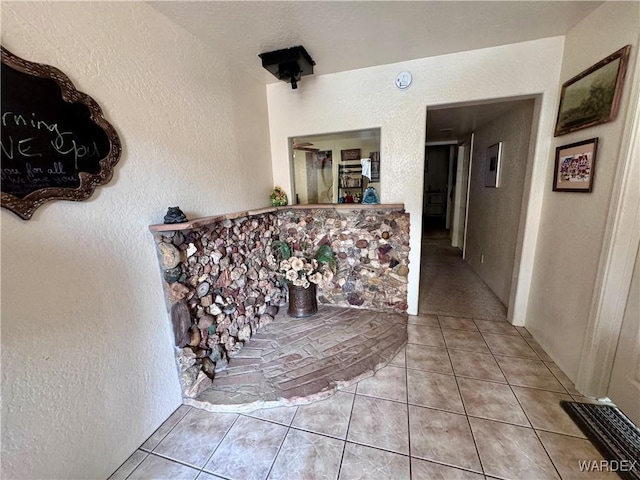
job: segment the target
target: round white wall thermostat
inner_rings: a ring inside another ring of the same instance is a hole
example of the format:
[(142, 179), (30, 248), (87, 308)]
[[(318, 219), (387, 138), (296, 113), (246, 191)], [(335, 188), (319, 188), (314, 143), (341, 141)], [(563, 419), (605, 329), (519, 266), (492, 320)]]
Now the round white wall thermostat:
[(412, 81), (412, 76), (410, 72), (406, 71), (399, 73), (396, 78), (395, 83), (397, 87), (398, 88), (402, 90), (406, 89), (411, 85)]

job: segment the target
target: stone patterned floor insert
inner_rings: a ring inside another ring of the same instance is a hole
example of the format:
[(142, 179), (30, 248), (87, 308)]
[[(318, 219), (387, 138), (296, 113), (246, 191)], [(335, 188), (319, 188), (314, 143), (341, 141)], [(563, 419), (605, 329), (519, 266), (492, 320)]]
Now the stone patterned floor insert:
[(255, 334), (235, 358), (231, 360), (226, 370), (217, 373), (212, 386), (194, 399), (185, 398), (183, 403), (214, 412), (247, 412), (260, 408), (267, 408), (288, 405), (302, 405), (331, 396), (337, 389), (346, 387), (374, 374), (378, 370), (388, 364), (407, 342), (407, 315), (396, 313), (337, 307), (319, 306), (319, 312), (311, 317), (299, 319), (288, 317), (283, 307), (273, 321)]

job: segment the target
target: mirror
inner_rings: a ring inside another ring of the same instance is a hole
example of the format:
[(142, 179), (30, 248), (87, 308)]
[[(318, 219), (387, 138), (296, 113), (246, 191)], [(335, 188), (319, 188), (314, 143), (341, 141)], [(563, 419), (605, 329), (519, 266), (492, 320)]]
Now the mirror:
[(380, 128), (326, 134), (310, 135), (290, 138), (294, 183), (293, 202), (300, 204), (361, 203), (366, 187), (374, 187), (380, 198)]

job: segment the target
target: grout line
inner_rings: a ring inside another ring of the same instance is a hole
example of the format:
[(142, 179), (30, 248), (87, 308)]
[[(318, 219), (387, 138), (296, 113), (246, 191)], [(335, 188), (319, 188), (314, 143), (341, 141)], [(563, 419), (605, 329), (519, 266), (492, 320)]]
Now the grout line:
[(154, 456), (180, 465), (185, 466), (193, 470), (196, 470), (199, 474), (202, 470), (202, 469), (186, 462), (170, 457), (166, 456), (162, 454), (152, 452), (148, 454), (148, 455), (145, 459), (145, 460), (150, 456)]
[(546, 428), (535, 428), (534, 426), (534, 430), (558, 435), (562, 435), (569, 438), (585, 440), (589, 441), (588, 437), (584, 436), (580, 436), (574, 435), (567, 433), (555, 431), (550, 430)]
[[(218, 474), (214, 476), (226, 480), (234, 480), (233, 478), (229, 477), (219, 474)], [(200, 474), (213, 475), (203, 470), (198, 475), (195, 480), (197, 480), (200, 478)]]
[(211, 459), (219, 447), (223, 442), (226, 438), (228, 434), (236, 423), (240, 417), (240, 416), (241, 415), (237, 414), (236, 418), (232, 423), (216, 446), (206, 460), (201, 468), (201, 471), (204, 471), (204, 469)]
[[(408, 340), (407, 345), (415, 345), (423, 347), (431, 347), (442, 348), (446, 348), (444, 344), (441, 344), (437, 345), (421, 343), (411, 342), (409, 342)], [(432, 328), (434, 329), (438, 327), (424, 327), (427, 328)]]
[[(175, 410), (169, 416), (146, 440), (142, 443), (138, 449), (150, 453), (157, 448), (160, 444), (177, 426), (191, 411), (192, 407), (183, 404)], [(157, 443), (153, 448), (149, 449), (143, 448), (143, 445), (159, 430), (160, 430), (173, 414), (179, 410), (182, 406), (186, 407), (186, 411), (175, 423), (167, 432)]]
[[(239, 413), (238, 415), (263, 421), (286, 427), (290, 427), (298, 411), (298, 407), (304, 405), (300, 405), (284, 406), (280, 407), (273, 407), (276, 408), (294, 408), (296, 409), (290, 423), (288, 424), (280, 421), (262, 418), (257, 416), (251, 415), (252, 412)], [(266, 408), (267, 411), (270, 408)]]
[(453, 374), (457, 377), (471, 380), (480, 381), (497, 384), (502, 385), (508, 385), (508, 383), (505, 378), (505, 381), (500, 381), (491, 379), (476, 377), (472, 377), (466, 374)]
[(548, 361), (554, 361), (552, 360), (545, 360), (541, 354), (534, 348), (530, 342), (532, 341), (537, 343), (540, 348), (549, 359), (551, 359), (551, 358), (542, 347), (535, 339), (528, 339), (523, 337), (524, 340), (531, 349), (537, 354), (541, 361), (545, 362)]
[[(526, 327), (524, 326), (520, 326), (522, 327), (515, 327), (517, 332), (518, 332), (521, 337), (526, 340), (531, 337), (529, 337), (525, 336), (524, 333), (521, 332), (520, 329), (521, 328), (526, 330)], [(527, 331), (531, 336), (530, 332)]]
[[(145, 454), (143, 458), (132, 470), (125, 478), (125, 480), (129, 478), (137, 468), (139, 468), (142, 463), (146, 460), (149, 455), (149, 453), (145, 451), (142, 452), (146, 453)], [(137, 449), (126, 461), (115, 470), (107, 480), (111, 479), (113, 476), (138, 450), (142, 451), (143, 450)]]
[[(525, 417), (529, 423), (530, 427), (533, 428), (533, 426), (527, 414), (520, 401), (516, 395), (510, 382), (508, 385), (511, 392), (525, 416)], [(495, 358), (495, 354), (494, 356), (494, 360), (498, 366), (504, 377), (507, 378), (499, 363)]]
[(557, 395), (562, 395), (571, 397), (571, 394), (554, 390), (551, 390), (542, 388), (532, 387), (530, 386), (513, 384), (512, 386), (525, 389), (531, 390), (542, 391), (550, 393), (553, 393)]
[(560, 392), (556, 390), (552, 390), (544, 388), (530, 386), (528, 385), (523, 385), (515, 383), (506, 383), (510, 386), (535, 390), (543, 391), (553, 393), (567, 395), (571, 395), (564, 392)]
[[(526, 341), (526, 339), (516, 332), (516, 335), (503, 333), (497, 332), (486, 331), (478, 330), (481, 334), (493, 335), (497, 335), (503, 337), (508, 337), (519, 338)], [(528, 342), (526, 343), (530, 346)]]
[(463, 331), (466, 332), (480, 333), (480, 332), (477, 328), (475, 329), (464, 328), (448, 327), (441, 327), (445, 330)]
[[(568, 395), (573, 395), (569, 390), (562, 382), (560, 379), (547, 364), (547, 363), (548, 362), (544, 361), (543, 362), (547, 368), (551, 373), (553, 376), (561, 385), (565, 390)], [(577, 390), (574, 385), (573, 389), (577, 391)], [(553, 363), (555, 362), (551, 362), (549, 363)], [(565, 376), (564, 372), (562, 372)]]
[[(473, 353), (477, 354), (492, 355), (491, 351), (489, 350), (481, 350), (483, 351), (477, 350), (472, 350), (463, 348), (453, 347), (447, 347), (446, 346), (447, 350), (451, 350), (463, 352)], [(473, 333), (475, 332), (468, 331), (468, 333)], [(478, 333), (480, 332), (476, 332), (474, 333)], [(461, 331), (463, 330), (458, 330)]]
[(345, 441), (345, 444), (348, 443), (355, 445), (363, 446), (369, 448), (374, 449), (379, 451), (393, 454), (402, 456), (407, 458), (411, 458), (411, 455), (404, 453), (387, 449), (369, 444), (364, 443), (357, 441), (351, 440), (349, 441)]
[(428, 409), (446, 413), (463, 416), (466, 416), (466, 414), (462, 412), (459, 411), (447, 410), (443, 408), (423, 405), (414, 403), (410, 403), (407, 405), (411, 406)]
[(543, 450), (546, 454), (555, 470), (558, 475), (559, 478), (562, 479), (562, 477), (561, 473), (553, 460), (553, 459), (544, 444), (540, 438), (537, 431), (533, 429), (535, 435), (543, 449)]
[(297, 407), (296, 405), (296, 410), (294, 413), (293, 417), (292, 417), (290, 422), (288, 426), (287, 424), (287, 427), (292, 427), (294, 423), (296, 417), (299, 412), (300, 408), (300, 406), (304, 406), (302, 405), (298, 405)]
[(472, 473), (479, 474), (478, 470), (474, 470), (450, 463), (447, 463), (419, 456), (411, 455), (378, 447), (363, 443), (355, 441), (348, 441), (344, 443), (363, 446), (369, 448), (383, 452), (389, 453), (402, 456), (407, 458), (410, 460), (413, 458), (436, 464), (445, 466)]
[(445, 372), (420, 368), (411, 367), (407, 367), (407, 370), (417, 371), (427, 373), (433, 373), (445, 375), (450, 376), (454, 376), (454, 373)]
[(198, 467), (194, 465), (187, 462), (176, 459), (162, 454), (156, 453), (151, 453), (148, 455), (152, 455), (180, 465), (186, 466), (198, 472), (198, 475), (203, 471), (201, 467)]
[[(509, 382), (509, 387), (518, 404), (523, 412), (533, 431), (539, 443), (542, 447), (547, 456), (555, 470), (561, 480), (562, 477), (559, 471), (536, 431), (526, 411), (522, 405), (514, 390), (513, 391), (513, 387)], [(507, 378), (502, 369), (494, 354), (494, 359), (498, 365), (504, 376)]]
[(564, 390), (563, 394), (564, 393), (568, 394), (566, 395), (571, 395), (567, 388), (563, 385), (561, 381), (557, 378), (553, 372), (549, 367), (543, 360), (542, 362), (543, 364), (547, 370), (548, 371), (550, 372), (552, 376), (561, 386)]
[[(474, 446), (480, 465), (482, 474), (485, 475), (485, 471), (483, 462), (479, 452), (478, 446), (470, 423), (469, 416), (463, 396), (461, 392), (457, 377), (454, 371), (454, 377), (457, 389), (464, 413)], [(447, 348), (447, 354), (453, 371), (453, 362), (450, 356), (449, 350)]]
[[(516, 423), (510, 422), (504, 420), (500, 420), (492, 418), (484, 417), (477, 415), (468, 415), (469, 418), (475, 418), (480, 420), (484, 420), (497, 423), (519, 427), (531, 429), (535, 429), (530, 425), (524, 425)], [(526, 417), (528, 422), (528, 416), (527, 418), (525, 414), (525, 416)]]
[[(484, 476), (480, 471), (482, 471), (482, 463), (480, 470), (474, 470), (456, 465), (452, 463), (447, 463), (423, 457), (418, 456), (414, 456), (410, 458), (414, 458), (428, 463), (432, 463), (444, 466), (465, 472), (474, 473), (472, 474)], [(452, 478), (451, 476), (446, 478)], [(440, 478), (442, 477), (437, 477)]]
[[(534, 357), (528, 357), (501, 353), (493, 354), (491, 351), (492, 355), (496, 355), (501, 357), (516, 358), (522, 359), (525, 360), (530, 360), (542, 362), (545, 362), (538, 357), (540, 356)], [(481, 352), (476, 352), (479, 353)]]
[(552, 434), (574, 439), (584, 440), (592, 444), (591, 440), (585, 436), (586, 437), (580, 437), (565, 433), (556, 432), (541, 428), (534, 428), (534, 430)]
[[(356, 393), (354, 393), (353, 397), (352, 404), (346, 431), (341, 455), (340, 460), (337, 477), (335, 478), (339, 478), (342, 470), (342, 466), (344, 458), (344, 452), (345, 454), (347, 440), (353, 414), (356, 398)], [(356, 392), (358, 387), (359, 381), (356, 384)]]
[[(533, 386), (513, 384), (507, 379), (507, 382), (511, 385), (520, 387), (533, 389), (546, 391), (563, 394), (572, 395), (564, 385), (557, 378), (553, 373), (546, 363), (542, 360), (528, 359), (528, 360), (540, 362), (544, 365), (547, 370), (558, 383), (562, 387), (563, 391), (551, 390), (547, 388), (535, 387)], [(498, 365), (502, 372), (506, 379), (507, 378), (503, 371), (494, 355), (494, 359)], [(496, 355), (502, 357), (513, 358), (503, 355)]]
[(293, 425), (289, 428), (291, 429), (305, 433), (309, 433), (317, 435), (331, 439), (336, 440), (342, 441), (346, 441), (346, 436), (348, 433), (348, 428), (347, 426), (347, 431), (345, 434), (345, 438), (341, 438), (334, 435), (332, 435), (325, 433), (307, 429), (301, 427), (293, 426)]
[(274, 457), (268, 472), (265, 478), (268, 478), (278, 458), (284, 444), (291, 430), (291, 427), (288, 427), (286, 432), (282, 439), (281, 443), (278, 448), (276, 455)]
[(395, 400), (389, 399), (371, 395), (359, 394), (355, 394), (358, 396), (363, 397), (376, 399), (395, 403), (402, 405), (406, 405), (405, 401)]
[[(409, 403), (409, 397), (408, 362), (408, 356), (406, 347), (405, 345), (404, 352), (405, 361), (404, 363), (406, 403), (407, 413), (407, 435), (408, 441), (409, 463), (409, 478), (412, 479), (413, 473), (412, 471), (411, 458), (412, 451), (411, 446), (411, 421)], [(440, 321), (438, 319), (438, 324), (440, 328)]]
[[(440, 461), (419, 456), (415, 456), (374, 446), (354, 441), (348, 441), (344, 443), (350, 443), (354, 445), (358, 445), (362, 446), (383, 452), (389, 453), (402, 456), (408, 458), (411, 465), (411, 459), (415, 458), (415, 459), (424, 461), (453, 468), (467, 472), (478, 474), (480, 473), (476, 470), (474, 470), (450, 463), (447, 463)], [(411, 466), (410, 471), (411, 473)]]

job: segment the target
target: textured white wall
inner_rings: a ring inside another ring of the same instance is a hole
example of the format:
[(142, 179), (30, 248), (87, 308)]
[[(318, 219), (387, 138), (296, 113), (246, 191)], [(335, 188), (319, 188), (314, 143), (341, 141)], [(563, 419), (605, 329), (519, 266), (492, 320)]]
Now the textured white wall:
[[(509, 305), (514, 263), (518, 238), (518, 234), (529, 152), (534, 100), (529, 100), (474, 132), (474, 146), (469, 205), (466, 254), (466, 259), (473, 269), (495, 293), (505, 305)], [(500, 141), (503, 141), (502, 152), (502, 159), (499, 188), (485, 188), (485, 171), (488, 147)], [(484, 263), (480, 260), (484, 254)]]
[(272, 184), (265, 86), (235, 74), (225, 65), (224, 53), (210, 49), (143, 2), (80, 2), (18, 3), (2, 2), (2, 44), (21, 57), (56, 66), (68, 75), (79, 89), (96, 99), (120, 135), (125, 150), (112, 181), (84, 202), (51, 202), (40, 208), (28, 223), (2, 208), (2, 478), (106, 478), (181, 402), (170, 331), (149, 224), (161, 222), (167, 206), (179, 205), (191, 217), (266, 206)]
[[(563, 43), (562, 36), (539, 40), (327, 75), (306, 77), (297, 90), (282, 82), (267, 86), (274, 181), (291, 191), (291, 171), (289, 163), (288, 137), (381, 127), (381, 203), (403, 202), (411, 217), (411, 244), (409, 286), (409, 313), (417, 313), (418, 298), (424, 150), (427, 106), (542, 93), (540, 124), (532, 177), (533, 192), (541, 192), (545, 187), (546, 175), (550, 164), (549, 153), (554, 121)], [(529, 200), (518, 292), (517, 311), (525, 313), (542, 198), (537, 194)], [(413, 84), (405, 91), (398, 90), (393, 83), (397, 73), (406, 69), (413, 73)], [(520, 325), (524, 320), (524, 314), (513, 320)]]
[(532, 290), (535, 302), (530, 303), (527, 326), (539, 342), (571, 379), (575, 380), (594, 289), (609, 207), (620, 148), (631, 83), (639, 80), (632, 77), (635, 48), (639, 48), (640, 16), (640, 2), (606, 2), (568, 33), (566, 39), (560, 84), (566, 81), (627, 44), (633, 44), (620, 110), (615, 121), (555, 138), (550, 156), (554, 155), (555, 147), (595, 137), (599, 138), (593, 189), (591, 193), (552, 192), (553, 168), (547, 169), (544, 187), (543, 221), (544, 227), (539, 236)]

